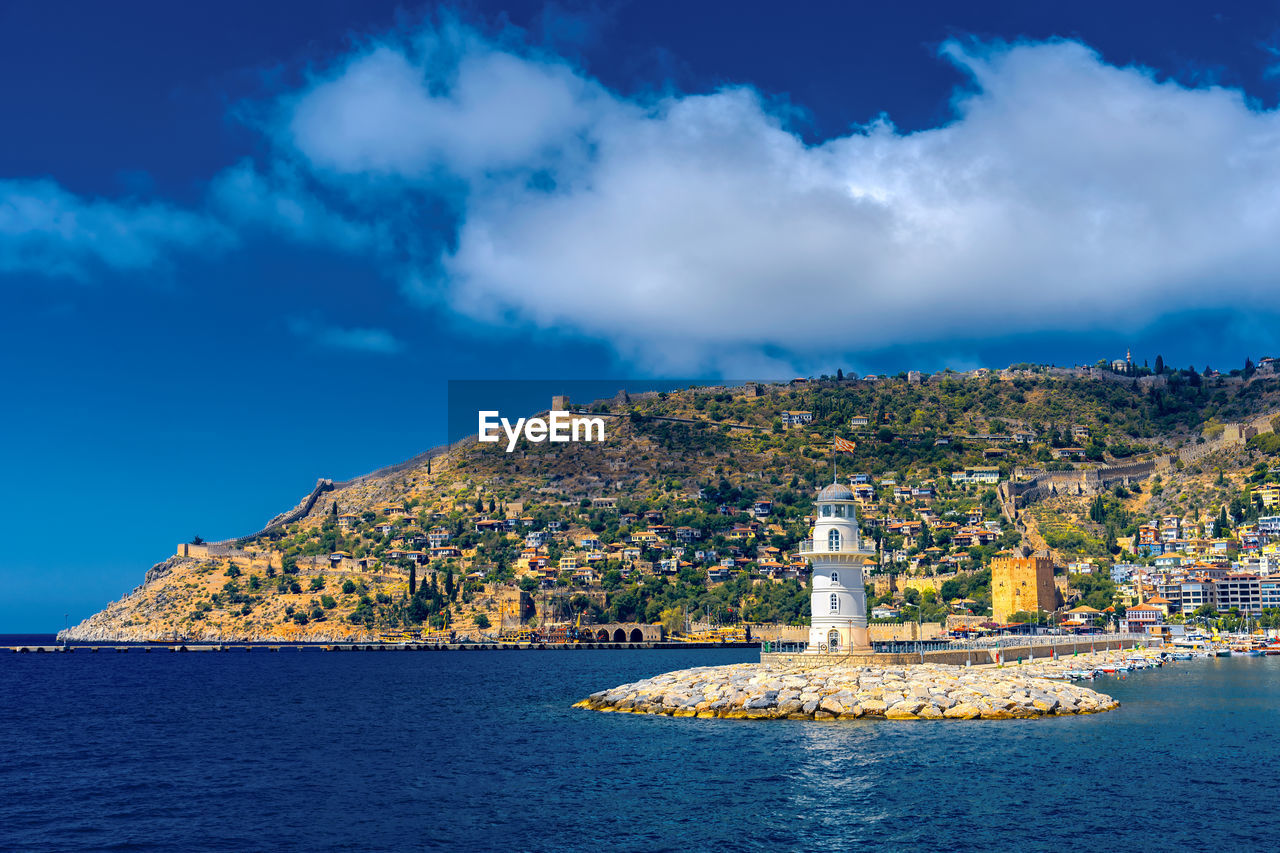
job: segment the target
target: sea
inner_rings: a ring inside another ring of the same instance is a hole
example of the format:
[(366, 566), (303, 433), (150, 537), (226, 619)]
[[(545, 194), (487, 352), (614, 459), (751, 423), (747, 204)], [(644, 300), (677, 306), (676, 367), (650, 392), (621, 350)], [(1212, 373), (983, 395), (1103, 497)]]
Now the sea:
[[(591, 692), (675, 669), (757, 660), (754, 649), (400, 652), (281, 651), (19, 654), (0, 650), (0, 850), (290, 850), (633, 851), (1064, 850), (1274, 850), (1280, 840), (1280, 657), (1195, 660), (1094, 682), (1123, 703), (1113, 712), (1091, 716), (1001, 721), (729, 721), (596, 713), (570, 707)], [(53, 638), (0, 636), (0, 647)]]

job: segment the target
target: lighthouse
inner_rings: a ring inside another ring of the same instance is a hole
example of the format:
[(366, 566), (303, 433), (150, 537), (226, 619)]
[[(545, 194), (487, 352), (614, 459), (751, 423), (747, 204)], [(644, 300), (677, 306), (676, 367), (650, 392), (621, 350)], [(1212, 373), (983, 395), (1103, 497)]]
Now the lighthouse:
[(874, 549), (862, 541), (859, 529), (853, 492), (843, 484), (831, 483), (818, 492), (816, 503), (816, 519), (810, 540), (801, 545), (800, 554), (812, 565), (811, 625), (807, 654), (842, 654), (852, 651), (870, 652), (868, 633), (863, 566), (874, 554)]

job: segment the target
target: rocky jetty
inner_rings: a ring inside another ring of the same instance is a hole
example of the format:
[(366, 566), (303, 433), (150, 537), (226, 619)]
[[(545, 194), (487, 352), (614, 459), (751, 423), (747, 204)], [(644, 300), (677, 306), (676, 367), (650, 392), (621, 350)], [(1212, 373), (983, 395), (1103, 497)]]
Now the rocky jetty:
[(877, 718), (896, 720), (961, 719), (1011, 719), (1096, 713), (1114, 709), (1120, 704), (1111, 697), (1088, 688), (1043, 676), (1063, 673), (1071, 664), (1048, 661), (1036, 667), (963, 667), (929, 664), (890, 668), (841, 666), (837, 665), (798, 669), (769, 664), (751, 663), (680, 670), (595, 693), (573, 706), (605, 712), (647, 713), (679, 717), (826, 720)]

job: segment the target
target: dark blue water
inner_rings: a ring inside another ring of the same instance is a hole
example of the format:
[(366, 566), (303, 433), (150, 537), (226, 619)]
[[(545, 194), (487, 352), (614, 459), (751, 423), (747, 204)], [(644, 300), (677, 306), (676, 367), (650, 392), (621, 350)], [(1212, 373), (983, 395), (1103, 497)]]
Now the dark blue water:
[(1167, 848), (1273, 849), (1280, 834), (1280, 657), (1201, 660), (1097, 683), (1124, 704), (1111, 714), (1035, 721), (761, 723), (601, 714), (570, 709), (570, 703), (598, 689), (681, 667), (754, 659), (754, 650), (387, 653), (263, 652), (184, 654), (0, 654), (0, 849), (116, 849), (601, 850), (846, 850), (884, 844), (889, 849), (1048, 850), (1065, 845), (1130, 849)]

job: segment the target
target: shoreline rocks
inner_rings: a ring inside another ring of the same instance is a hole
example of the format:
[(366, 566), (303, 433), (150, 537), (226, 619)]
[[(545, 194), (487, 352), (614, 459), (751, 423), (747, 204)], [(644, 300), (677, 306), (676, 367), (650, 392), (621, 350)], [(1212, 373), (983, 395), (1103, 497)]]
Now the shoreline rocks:
[(1100, 713), (1120, 706), (1114, 698), (1083, 686), (1044, 676), (1061, 675), (1071, 666), (1046, 664), (1021, 667), (963, 667), (932, 664), (891, 667), (825, 665), (810, 668), (754, 663), (685, 669), (594, 693), (572, 707), (605, 712), (656, 714), (677, 717), (744, 719), (841, 720), (875, 718), (894, 720), (1018, 719)]

